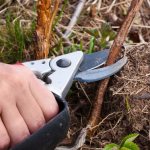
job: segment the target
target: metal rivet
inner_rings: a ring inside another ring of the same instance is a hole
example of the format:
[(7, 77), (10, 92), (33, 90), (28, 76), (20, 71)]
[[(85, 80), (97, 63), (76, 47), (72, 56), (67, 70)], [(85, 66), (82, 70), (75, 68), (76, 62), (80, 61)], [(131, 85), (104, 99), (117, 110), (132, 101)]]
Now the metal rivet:
[(65, 68), (70, 66), (71, 65), (71, 61), (67, 59), (59, 59), (56, 63), (58, 67)]
[(47, 62), (43, 61), (42, 60), (42, 64), (45, 64)]
[(58, 124), (61, 126), (59, 127), (63, 127), (63, 123)]

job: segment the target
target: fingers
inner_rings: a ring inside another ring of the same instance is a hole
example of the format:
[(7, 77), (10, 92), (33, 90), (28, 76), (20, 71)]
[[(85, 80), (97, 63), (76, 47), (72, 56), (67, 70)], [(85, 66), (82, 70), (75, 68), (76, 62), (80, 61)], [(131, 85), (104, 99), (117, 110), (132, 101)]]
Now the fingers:
[[(28, 136), (30, 135), (28, 128), (24, 120), (20, 114), (16, 106), (14, 105), (10, 105), (12, 106), (3, 107), (2, 114), (2, 119), (9, 134), (10, 140), (12, 146), (18, 143), (24, 139)], [(3, 132), (5, 132), (4, 128), (3, 127)]]
[(17, 107), (21, 115), (25, 121), (28, 127), (30, 132), (32, 133), (36, 131), (43, 126), (44, 126), (45, 122), (45, 119), (43, 113), (41, 109), (34, 98), (31, 94), (29, 90), (26, 89), (26, 91), (24, 91), (24, 95), (27, 95), (27, 98), (26, 96), (22, 97), (20, 95), (20, 99), (17, 102)]
[[(24, 67), (9, 66), (5, 65), (2, 72), (0, 76), (3, 82), (1, 85), (0, 96), (0, 108), (1, 112), (0, 125), (0, 150), (2, 150), (7, 149), (8, 145), (13, 146), (25, 139), (28, 136), (36, 131), (44, 125), (46, 121), (50, 120), (53, 117), (58, 113), (59, 109), (58, 105), (52, 93), (50, 93), (44, 85), (41, 85), (40, 81), (36, 78), (32, 72)], [(0, 63), (0, 68), (2, 68), (3, 67)], [(11, 75), (10, 77), (9, 71), (11, 71)]]
[(34, 97), (41, 108), (43, 112), (44, 116), (46, 120), (47, 121), (51, 119), (53, 117), (58, 113), (59, 109), (58, 105), (54, 96), (49, 90), (48, 92), (48, 89), (42, 84), (41, 83), (38, 79), (34, 78), (31, 82), (30, 85), (30, 89), (33, 96)]
[(0, 117), (0, 150), (5, 150), (9, 147), (10, 141), (10, 139), (6, 129)]

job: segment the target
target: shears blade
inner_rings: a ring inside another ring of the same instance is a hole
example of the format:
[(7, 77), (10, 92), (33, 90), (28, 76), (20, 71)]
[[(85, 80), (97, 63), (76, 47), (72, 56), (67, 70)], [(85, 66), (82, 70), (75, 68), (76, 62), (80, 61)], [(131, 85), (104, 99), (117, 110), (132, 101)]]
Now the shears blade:
[(82, 82), (86, 82), (88, 83), (98, 81), (109, 77), (113, 75), (119, 71), (126, 63), (127, 62), (127, 58), (125, 55), (124, 57), (115, 63), (109, 66), (108, 66), (101, 68), (97, 69), (93, 69), (85, 71), (79, 72), (75, 75), (74, 80), (76, 80)]
[(79, 71), (84, 71), (96, 68), (104, 64), (106, 61), (108, 57), (110, 49), (105, 49), (103, 50), (89, 54), (84, 54), (84, 57), (82, 62), (79, 68)]

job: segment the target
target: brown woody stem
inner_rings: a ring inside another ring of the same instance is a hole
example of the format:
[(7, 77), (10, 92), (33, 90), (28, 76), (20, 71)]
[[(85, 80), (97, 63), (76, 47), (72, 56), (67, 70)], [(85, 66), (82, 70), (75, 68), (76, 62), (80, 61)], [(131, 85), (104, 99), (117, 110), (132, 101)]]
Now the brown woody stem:
[[(38, 0), (37, 5), (37, 13), (38, 15), (37, 20), (36, 33), (37, 45), (35, 50), (36, 58), (37, 59), (47, 58), (49, 53), (50, 44), (50, 40), (52, 28), (52, 24), (55, 16), (57, 12), (60, 1), (61, 0), (54, 0), (54, 2), (52, 3), (52, 0)], [(54, 3), (54, 7), (52, 7), (52, 5)]]
[[(106, 65), (110, 65), (114, 63), (120, 52), (122, 46), (126, 38), (132, 23), (134, 18), (136, 14), (139, 10), (143, 2), (143, 0), (132, 0), (131, 5), (128, 11), (128, 14), (121, 27), (115, 39), (111, 48), (111, 50), (108, 59), (106, 63)], [(99, 86), (97, 94), (95, 103), (94, 104), (90, 118), (88, 124), (89, 127), (90, 125), (89, 136), (95, 132), (95, 127), (98, 123), (100, 119), (100, 115), (105, 92), (107, 88), (109, 81), (110, 78), (108, 78), (103, 80), (102, 80)]]

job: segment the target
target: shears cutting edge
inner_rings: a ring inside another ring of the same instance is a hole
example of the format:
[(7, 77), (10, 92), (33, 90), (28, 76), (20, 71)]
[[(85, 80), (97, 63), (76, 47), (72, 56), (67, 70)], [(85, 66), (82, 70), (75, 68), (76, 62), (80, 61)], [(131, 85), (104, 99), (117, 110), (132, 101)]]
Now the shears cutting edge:
[[(88, 82), (88, 83), (98, 81), (104, 79), (113, 75), (119, 71), (127, 62), (127, 57), (125, 56), (115, 63), (109, 66), (104, 67), (100, 68), (106, 61), (108, 57), (109, 53), (109, 48), (101, 51), (89, 54), (85, 54), (81, 51), (78, 51), (63, 55), (57, 57), (52, 59), (51, 58), (38, 60), (23, 63), (23, 65), (31, 69), (35, 74), (51, 92), (53, 92), (60, 107), (60, 111), (58, 115), (48, 122), (45, 126), (34, 133), (29, 137), (11, 149), (12, 150), (54, 150), (57, 145), (66, 135), (69, 128), (69, 113), (68, 109), (67, 102), (64, 100), (73, 82), (73, 81)], [(36, 91), (39, 92), (41, 91)]]

